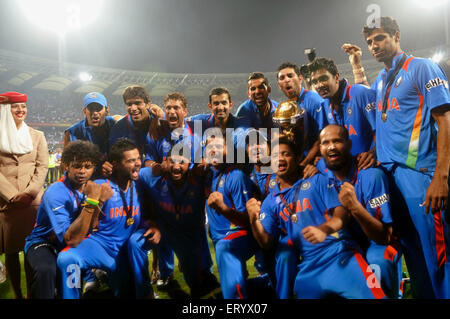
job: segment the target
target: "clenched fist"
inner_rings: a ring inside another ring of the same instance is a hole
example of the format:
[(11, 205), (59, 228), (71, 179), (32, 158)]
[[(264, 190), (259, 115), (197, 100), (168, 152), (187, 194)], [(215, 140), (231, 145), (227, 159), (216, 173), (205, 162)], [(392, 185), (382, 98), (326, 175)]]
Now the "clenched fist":
[(102, 165), (102, 166), (101, 170), (103, 175), (106, 177), (110, 177), (112, 175), (113, 167), (111, 163), (107, 161), (105, 161)]
[(313, 244), (321, 243), (322, 242), (326, 239), (327, 235), (327, 234), (318, 228), (313, 226), (307, 226), (309, 227), (305, 227), (302, 231), (302, 233), (305, 239)]
[(222, 211), (226, 209), (227, 207), (223, 200), (223, 195), (219, 192), (216, 191), (216, 192), (211, 193), (208, 198), (207, 201), (208, 206), (220, 213)]
[(360, 204), (356, 196), (356, 194), (355, 189), (353, 185), (345, 181), (341, 187), (341, 188), (338, 196), (339, 200), (343, 206), (351, 212), (353, 211), (356, 206)]
[(259, 216), (261, 208), (261, 202), (254, 198), (252, 198), (246, 203), (246, 207), (248, 214), (250, 223), (252, 223), (259, 219)]
[(110, 199), (113, 195), (113, 191), (112, 189), (108, 183), (105, 183), (100, 185), (101, 190), (100, 194), (99, 201), (103, 202), (103, 203)]
[(88, 181), (85, 185), (83, 191), (87, 198), (88, 197), (92, 199), (97, 200), (99, 199), (102, 191), (101, 185), (98, 184), (92, 181)]

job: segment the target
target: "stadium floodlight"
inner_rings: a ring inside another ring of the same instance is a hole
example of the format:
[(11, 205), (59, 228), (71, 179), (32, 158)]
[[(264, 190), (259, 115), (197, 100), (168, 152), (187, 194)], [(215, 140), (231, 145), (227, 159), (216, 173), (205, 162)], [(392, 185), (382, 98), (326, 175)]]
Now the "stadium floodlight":
[(60, 36), (64, 36), (68, 31), (77, 30), (94, 21), (100, 14), (103, 0), (25, 0), (17, 0), (26, 17), (33, 23), (44, 29), (52, 31), (56, 33)]
[(441, 52), (436, 52), (430, 59), (434, 62), (438, 64), (439, 63), (441, 62), (444, 57), (444, 54)]
[(86, 72), (82, 72), (79, 74), (79, 78), (82, 82), (86, 82), (92, 80), (93, 76), (90, 74)]

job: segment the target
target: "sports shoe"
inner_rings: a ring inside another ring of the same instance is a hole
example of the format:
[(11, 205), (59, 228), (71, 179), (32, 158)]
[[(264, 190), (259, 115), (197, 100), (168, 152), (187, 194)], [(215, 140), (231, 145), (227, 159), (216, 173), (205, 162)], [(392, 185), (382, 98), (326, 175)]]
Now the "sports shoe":
[(169, 287), (174, 280), (174, 276), (172, 273), (172, 275), (166, 278), (161, 278), (157, 280), (156, 285), (159, 290), (161, 290), (169, 288)]

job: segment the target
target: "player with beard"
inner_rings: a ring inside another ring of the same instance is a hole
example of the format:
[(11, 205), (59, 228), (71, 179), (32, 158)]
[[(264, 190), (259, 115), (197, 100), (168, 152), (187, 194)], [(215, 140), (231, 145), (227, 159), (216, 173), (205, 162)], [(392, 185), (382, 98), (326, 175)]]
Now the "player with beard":
[[(241, 104), (236, 112), (236, 116), (238, 120), (239, 127), (260, 129), (258, 128), (265, 128), (269, 129), (273, 127), (272, 116), (279, 103), (269, 98), (269, 94), (271, 93), (271, 87), (269, 84), (268, 80), (264, 74), (259, 72), (255, 72), (249, 75), (247, 85), (248, 83), (248, 92), (247, 92), (249, 99)], [(270, 131), (268, 131), (268, 136), (271, 136)]]
[[(149, 196), (153, 202), (156, 209), (154, 218), (161, 232), (161, 242), (165, 242), (175, 251), (185, 280), (191, 291), (191, 298), (199, 298), (214, 286), (218, 286), (216, 278), (208, 269), (211, 265), (211, 260), (205, 228), (205, 215), (204, 211), (205, 201), (204, 180), (196, 178), (189, 169), (190, 163), (189, 156), (178, 155), (170, 151), (167, 161), (167, 173), (163, 176), (154, 176), (151, 166), (141, 170), (138, 185), (142, 196)], [(152, 245), (147, 240), (146, 229), (141, 229), (132, 235), (128, 244), (131, 263), (135, 265), (134, 281), (137, 292), (137, 298), (146, 298), (151, 290), (148, 268), (148, 260), (147, 253)], [(210, 258), (205, 260), (205, 256)]]
[[(113, 172), (110, 179), (95, 180), (97, 184), (110, 190), (108, 199), (99, 201), (99, 194), (93, 198), (87, 197), (82, 204), (91, 214), (100, 207), (101, 211), (98, 220), (98, 226), (87, 238), (83, 239), (88, 233), (90, 219), (80, 224), (80, 228), (84, 230), (79, 232), (78, 240), (61, 251), (58, 255), (57, 262), (58, 268), (62, 276), (61, 281), (62, 299), (79, 299), (81, 294), (81, 274), (90, 268), (101, 269), (107, 272), (110, 285), (116, 296), (126, 295), (129, 283), (126, 250), (126, 243), (130, 236), (139, 228), (141, 212), (135, 182), (138, 178), (141, 165), (141, 160), (138, 148), (134, 142), (126, 138), (116, 140), (109, 152), (109, 160), (113, 167)], [(158, 234), (153, 238), (157, 242)]]
[[(200, 162), (201, 150), (201, 142), (199, 138), (193, 134), (191, 128), (185, 119), (188, 113), (188, 104), (187, 100), (183, 94), (179, 92), (168, 93), (164, 100), (165, 119), (161, 123), (160, 131), (158, 136), (148, 134), (145, 150), (146, 155), (145, 160), (145, 166), (152, 168), (152, 174), (157, 175), (164, 175), (167, 171), (167, 158), (170, 154), (170, 151), (174, 145), (183, 147), (186, 152), (185, 157), (189, 153), (191, 169), (195, 160)], [(158, 255), (160, 278), (157, 282), (158, 288), (165, 288), (172, 283), (173, 279), (174, 263), (174, 255), (172, 250), (166, 242), (162, 241), (158, 247)], [(212, 259), (209, 255), (211, 262), (207, 268), (212, 267)], [(151, 121), (157, 121), (156, 118)]]
[(325, 100), (324, 109), (327, 115), (329, 123), (347, 127), (352, 144), (351, 152), (356, 158), (358, 162), (358, 169), (364, 169), (372, 166), (375, 162), (375, 146), (373, 145), (375, 140), (375, 106), (376, 92), (367, 87), (359, 84), (349, 85), (347, 79), (341, 79), (336, 65), (333, 60), (324, 58), (317, 58), (308, 66), (311, 73), (311, 83), (319, 95)]
[(357, 250), (348, 247), (356, 247), (355, 243), (345, 239), (335, 237), (337, 232), (345, 226), (349, 219), (348, 212), (341, 206), (336, 189), (330, 184), (325, 176), (319, 174), (304, 180), (298, 164), (302, 159), (298, 146), (292, 141), (286, 138), (280, 138), (272, 151), (272, 165), (277, 168), (277, 174), (278, 180), (277, 189), (266, 197), (262, 205), (260, 201), (252, 198), (246, 205), (253, 234), (261, 247), (272, 247), (283, 228), (287, 234), (289, 243), (304, 258), (298, 267), (298, 273), (295, 280), (294, 289), (297, 298), (306, 299), (324, 298), (334, 294), (346, 298), (358, 298), (373, 299), (386, 297), (381, 289), (376, 287), (370, 288), (367, 284), (367, 278), (373, 274), (361, 255)]
[(370, 265), (377, 265), (380, 269), (380, 281), (384, 292), (391, 298), (401, 298), (402, 294), (401, 280), (402, 276), (402, 261), (398, 243), (392, 235), (392, 221), (387, 177), (381, 168), (371, 168), (360, 170), (357, 165), (357, 160), (351, 153), (352, 141), (346, 128), (335, 124), (330, 124), (320, 132), (320, 143), (321, 153), (328, 169), (326, 174), (339, 191), (339, 199), (342, 205), (351, 213), (353, 220), (343, 231), (342, 236), (348, 236), (357, 242), (363, 251), (366, 259)]

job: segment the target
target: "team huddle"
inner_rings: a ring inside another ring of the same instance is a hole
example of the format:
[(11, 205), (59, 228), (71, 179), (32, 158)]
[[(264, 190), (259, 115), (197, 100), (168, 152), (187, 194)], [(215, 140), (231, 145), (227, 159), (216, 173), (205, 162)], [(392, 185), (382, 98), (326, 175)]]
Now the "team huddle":
[[(256, 71), (248, 77), (248, 99), (232, 113), (233, 103), (229, 91), (222, 87), (213, 88), (208, 96), (211, 113), (188, 116), (188, 102), (181, 92), (167, 94), (162, 109), (151, 103), (147, 89), (137, 85), (127, 87), (122, 93), (127, 115), (118, 119), (109, 115), (107, 99), (99, 92), (88, 93), (84, 99), (84, 119), (66, 130), (61, 163), (64, 176), (46, 189), (38, 209), (34, 228), (25, 241), (25, 260), (32, 273), (28, 282), (30, 298), (81, 299), (83, 286), (96, 281), (95, 270), (103, 270), (114, 296), (124, 298), (155, 298), (152, 283), (154, 265), (149, 265), (148, 253), (152, 250), (159, 265), (159, 278), (164, 282), (173, 276), (175, 254), (192, 298), (202, 298), (219, 287), (224, 299), (252, 298), (246, 263), (253, 256), (262, 283), (279, 299), (314, 299), (335, 296), (360, 299), (401, 298), (403, 293), (402, 276), (402, 255), (410, 275), (412, 293), (415, 298), (450, 298), (450, 264), (447, 260), (449, 234), (450, 96), (446, 75), (438, 65), (428, 60), (407, 55), (400, 47), (400, 30), (394, 18), (381, 17), (379, 26), (364, 27), (363, 34), (373, 57), (385, 66), (371, 86), (360, 75), (362, 67), (357, 59), (353, 65), (356, 85), (342, 78), (332, 59), (316, 58), (308, 66), (307, 79), (296, 64), (284, 61), (277, 69), (277, 82), (287, 101), (279, 103), (270, 98), (271, 87), (265, 75)], [(208, 235), (213, 244), (219, 279), (212, 272), (213, 261), (208, 242)], [(309, 89), (302, 87), (303, 80)]]

